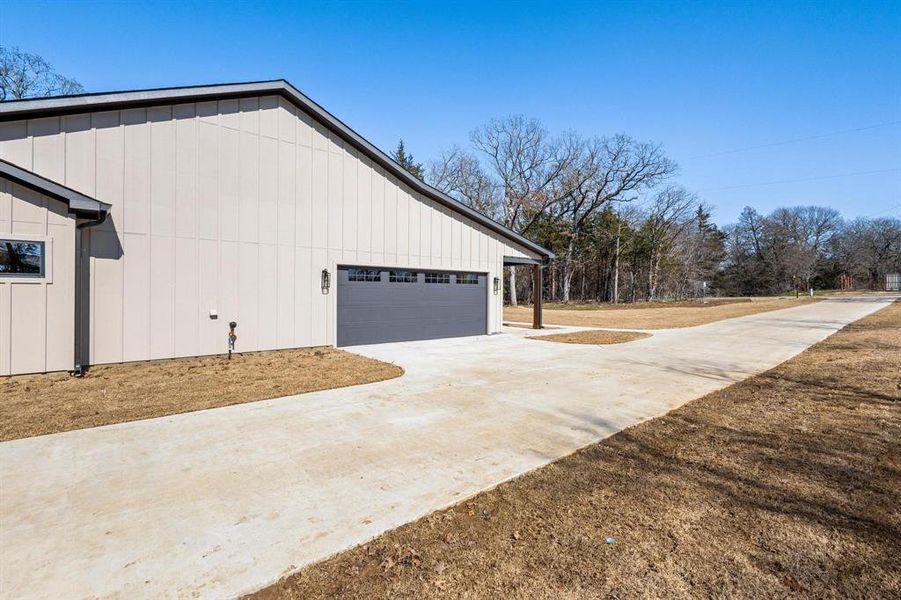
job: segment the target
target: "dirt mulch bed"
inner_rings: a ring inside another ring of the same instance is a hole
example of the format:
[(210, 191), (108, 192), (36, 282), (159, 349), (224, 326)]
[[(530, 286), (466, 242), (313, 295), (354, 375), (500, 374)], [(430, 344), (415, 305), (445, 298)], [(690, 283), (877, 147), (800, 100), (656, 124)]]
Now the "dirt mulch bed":
[[(725, 319), (744, 316), (801, 305), (820, 300), (808, 298), (743, 299), (701, 302), (667, 303), (624, 305), (607, 305), (599, 304), (570, 306), (558, 305), (543, 312), (544, 322), (549, 324), (626, 329), (654, 329), (692, 327)], [(532, 321), (532, 308), (525, 306), (511, 307), (504, 307), (504, 320), (515, 321)]]
[(547, 335), (533, 336), (528, 336), (527, 339), (562, 343), (596, 345), (604, 345), (625, 343), (645, 338), (652, 337), (649, 333), (630, 331), (591, 330), (593, 331), (585, 331)]
[(662, 417), (640, 424), (561, 460), (313, 566), (252, 596), (258, 600), (281, 598), (505, 598), (770, 597), (901, 598), (901, 378), (901, 304), (897, 303), (852, 325), (773, 370), (694, 401)]
[(243, 403), (308, 392), (386, 380), (404, 374), (399, 366), (328, 347), (236, 354), (230, 362), (223, 355), (163, 361), (94, 366), (81, 379), (62, 373), (0, 377), (0, 442), (9, 440)]

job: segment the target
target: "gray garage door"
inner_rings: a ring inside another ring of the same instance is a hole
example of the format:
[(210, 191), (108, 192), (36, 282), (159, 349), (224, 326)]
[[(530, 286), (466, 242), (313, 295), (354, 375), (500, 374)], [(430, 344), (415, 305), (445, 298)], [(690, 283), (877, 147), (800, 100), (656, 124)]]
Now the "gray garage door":
[(337, 295), (337, 345), (341, 346), (486, 334), (487, 330), (487, 276), (483, 273), (395, 270), (380, 268), (342, 266), (338, 268)]

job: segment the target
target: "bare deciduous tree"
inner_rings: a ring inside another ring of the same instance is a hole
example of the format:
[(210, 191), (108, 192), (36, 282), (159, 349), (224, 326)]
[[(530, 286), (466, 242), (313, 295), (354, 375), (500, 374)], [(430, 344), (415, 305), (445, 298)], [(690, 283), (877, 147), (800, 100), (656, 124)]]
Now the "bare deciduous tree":
[(655, 195), (647, 217), (641, 229), (642, 237), (647, 246), (648, 262), (647, 276), (648, 280), (647, 299), (654, 300), (657, 296), (657, 289), (661, 262), (676, 241), (692, 223), (699, 204), (697, 196), (678, 186), (670, 186)]
[(575, 250), (586, 220), (612, 201), (628, 202), (636, 198), (635, 194), (654, 186), (676, 172), (676, 164), (665, 156), (658, 145), (638, 142), (626, 135), (618, 135), (611, 138), (582, 141), (576, 138), (569, 143), (577, 151), (560, 178), (560, 214), (568, 226), (568, 243), (562, 258), (562, 301), (569, 302)]
[(441, 157), (429, 165), (428, 181), (436, 188), (485, 215), (495, 219), (499, 218), (499, 190), (496, 184), (484, 170), (475, 156), (457, 147), (455, 147), (443, 153)]
[(901, 219), (886, 217), (873, 219), (859, 218), (849, 223), (845, 229), (840, 232), (837, 247), (837, 260), (843, 273), (851, 276), (872, 288), (879, 288), (881, 277), (890, 272), (901, 272)]
[(843, 221), (838, 211), (830, 207), (810, 206), (802, 206), (793, 208), (797, 221), (798, 231), (804, 239), (804, 243), (811, 247), (818, 256), (835, 234), (839, 232)]
[(526, 233), (535, 219), (539, 217), (551, 202), (550, 192), (557, 179), (572, 159), (563, 144), (550, 138), (547, 132), (537, 120), (528, 120), (521, 116), (511, 116), (504, 119), (496, 119), (471, 133), (472, 145), (483, 154), (502, 191), (500, 214), (503, 224), (521, 233)]
[(781, 207), (764, 217), (749, 207), (744, 210), (738, 223), (729, 229), (727, 241), (727, 258), (718, 278), (720, 289), (729, 294), (753, 294), (782, 293), (794, 289), (813, 287), (829, 288), (834, 286), (839, 275), (849, 276), (860, 285), (877, 289), (882, 283), (882, 277), (887, 273), (901, 270), (901, 222), (897, 219), (874, 219), (860, 218), (845, 224), (836, 210), (826, 207), (810, 206)]
[[(454, 147), (430, 165), (429, 180), (432, 185), (518, 232), (527, 236), (539, 222), (546, 233), (552, 231), (566, 240), (560, 260), (561, 299), (567, 302), (570, 298), (577, 251), (586, 221), (594, 218), (610, 203), (616, 201), (627, 202), (674, 174), (677, 166), (665, 156), (658, 145), (639, 142), (625, 135), (587, 139), (572, 132), (553, 138), (538, 122), (517, 115), (491, 121), (470, 135), (475, 154)], [(510, 269), (509, 300), (514, 306), (517, 301), (516, 270)], [(548, 225), (552, 222), (564, 223), (562, 229)]]
[[(560, 201), (565, 190), (558, 185), (561, 175), (576, 158), (578, 151), (571, 136), (553, 139), (538, 121), (520, 116), (512, 116), (502, 119), (496, 119), (471, 133), (472, 146), (484, 157), (485, 171), (473, 168), (474, 164), (483, 164), (476, 159), (475, 163), (464, 157), (455, 164), (464, 167), (463, 173), (455, 176), (438, 176), (446, 181), (466, 181), (468, 191), (495, 189), (491, 195), (480, 194), (479, 199), (491, 198), (495, 206), (493, 216), (508, 228), (525, 235), (548, 210)], [(515, 269), (510, 268), (510, 301), (514, 306), (517, 302)]]
[(73, 94), (84, 92), (82, 85), (73, 79), (65, 77), (55, 71), (51, 65), (40, 56), (24, 52), (16, 47), (11, 47), (0, 46), (0, 100), (11, 100), (35, 97), (53, 96)]

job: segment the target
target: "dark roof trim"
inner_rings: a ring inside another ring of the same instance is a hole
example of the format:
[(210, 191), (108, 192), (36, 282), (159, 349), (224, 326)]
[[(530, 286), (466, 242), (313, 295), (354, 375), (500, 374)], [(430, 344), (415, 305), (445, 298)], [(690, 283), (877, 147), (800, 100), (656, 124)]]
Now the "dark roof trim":
[(109, 211), (111, 206), (25, 169), (7, 161), (0, 159), (0, 176), (67, 203), (70, 212), (80, 217), (91, 218), (104, 217)]
[(503, 262), (504, 266), (527, 265), (539, 265), (543, 264), (543, 261), (530, 258), (523, 257), (503, 256)]
[(92, 111), (112, 110), (169, 103), (190, 102), (271, 94), (278, 94), (302, 109), (323, 125), (338, 135), (411, 188), (480, 224), (513, 242), (545, 258), (554, 258), (553, 253), (423, 182), (405, 170), (387, 155), (285, 80), (170, 88), (125, 92), (102, 93), (0, 102), (0, 122), (13, 120)]

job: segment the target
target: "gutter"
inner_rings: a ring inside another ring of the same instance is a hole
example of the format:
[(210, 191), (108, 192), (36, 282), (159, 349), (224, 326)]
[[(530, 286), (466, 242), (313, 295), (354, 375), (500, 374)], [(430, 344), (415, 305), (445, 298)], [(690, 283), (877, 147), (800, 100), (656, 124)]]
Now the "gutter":
[(90, 228), (101, 225), (107, 220), (109, 213), (109, 209), (99, 209), (98, 212), (97, 218), (76, 225), (76, 229), (85, 229)]

